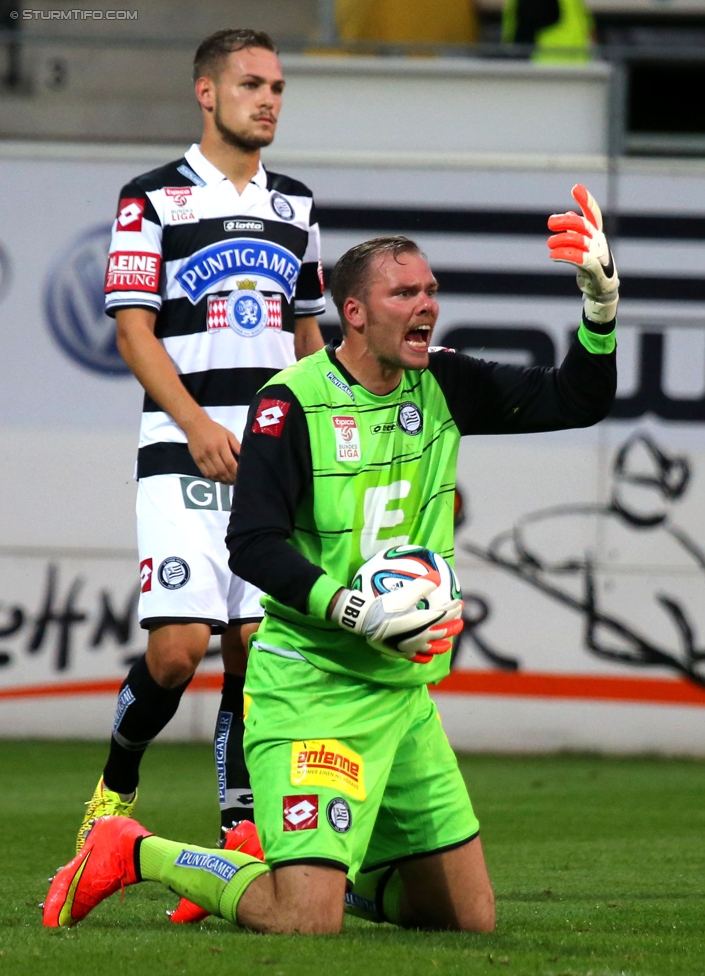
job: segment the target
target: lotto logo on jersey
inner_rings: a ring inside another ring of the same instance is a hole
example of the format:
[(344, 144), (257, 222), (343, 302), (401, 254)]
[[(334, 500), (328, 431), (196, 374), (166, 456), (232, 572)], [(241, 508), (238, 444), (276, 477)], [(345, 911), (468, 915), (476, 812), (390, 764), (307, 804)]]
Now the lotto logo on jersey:
[(280, 437), (283, 429), (285, 419), (291, 403), (274, 399), (265, 398), (260, 403), (252, 428), (252, 433), (266, 434), (276, 437)]
[(142, 227), (142, 219), (146, 203), (145, 198), (122, 198), (119, 203), (117, 219), (117, 228), (121, 231), (141, 231)]
[(152, 558), (148, 558), (141, 561), (139, 566), (142, 593), (151, 592), (152, 588), (153, 564)]
[(291, 783), (295, 786), (323, 787), (342, 792), (358, 800), (366, 800), (366, 791), (364, 781), (364, 763), (361, 756), (336, 739), (296, 741), (292, 743), (291, 772)]
[(283, 830), (287, 832), (292, 831), (318, 829), (318, 795), (307, 795), (283, 796)]
[(105, 286), (105, 292), (130, 290), (154, 293), (158, 292), (161, 261), (161, 256), (153, 253), (137, 252), (112, 252), (109, 257)]
[(359, 461), (361, 457), (360, 435), (355, 417), (349, 416), (333, 416), (332, 420), (335, 432), (336, 444), (336, 459), (341, 462), (352, 461)]

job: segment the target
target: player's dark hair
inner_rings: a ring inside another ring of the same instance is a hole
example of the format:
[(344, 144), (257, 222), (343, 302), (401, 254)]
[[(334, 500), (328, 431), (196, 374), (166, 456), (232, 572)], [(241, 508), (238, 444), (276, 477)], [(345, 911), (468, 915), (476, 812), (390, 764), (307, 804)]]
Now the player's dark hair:
[(330, 285), (331, 295), (338, 312), (342, 331), (346, 333), (347, 325), (343, 309), (346, 298), (353, 297), (364, 302), (367, 298), (370, 280), (370, 267), (375, 257), (391, 255), (396, 261), (401, 254), (408, 253), (423, 254), (418, 245), (412, 239), (401, 236), (374, 238), (351, 248), (338, 260), (331, 273)]
[(203, 76), (217, 78), (228, 55), (245, 48), (262, 48), (276, 53), (276, 48), (270, 36), (266, 32), (249, 29), (227, 28), (215, 32), (201, 42), (194, 56), (193, 69), (193, 78), (194, 82)]

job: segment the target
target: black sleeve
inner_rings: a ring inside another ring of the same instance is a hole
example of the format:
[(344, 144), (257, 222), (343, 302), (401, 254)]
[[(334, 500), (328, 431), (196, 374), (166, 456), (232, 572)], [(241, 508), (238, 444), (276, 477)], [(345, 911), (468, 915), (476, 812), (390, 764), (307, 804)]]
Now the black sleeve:
[(119, 196), (116, 217), (120, 216), (124, 199), (138, 199), (142, 201), (144, 206), (143, 214), (143, 218), (152, 222), (160, 226), (161, 223), (152, 203), (138, 177), (122, 187)]
[(493, 363), (449, 351), (432, 353), (429, 360), (429, 368), (441, 387), (454, 420), (462, 435), (535, 432), (591, 426), (606, 416), (611, 408), (616, 390), (616, 353), (592, 354), (583, 347), (576, 334), (561, 365), (557, 368), (517, 366)]
[(560, 18), (560, 6), (558, 0), (518, 0), (516, 8), (516, 34), (512, 39), (516, 44), (523, 43), (531, 44), (535, 42), (537, 32), (558, 22)]
[(296, 509), (312, 480), (312, 464), (308, 428), (303, 410), (293, 393), (284, 385), (272, 385), (256, 396), (250, 408), (242, 442), (232, 508), (226, 540), (232, 572), (289, 606), (306, 614), (309, 592), (323, 570), (311, 563), (287, 542), (294, 530)]

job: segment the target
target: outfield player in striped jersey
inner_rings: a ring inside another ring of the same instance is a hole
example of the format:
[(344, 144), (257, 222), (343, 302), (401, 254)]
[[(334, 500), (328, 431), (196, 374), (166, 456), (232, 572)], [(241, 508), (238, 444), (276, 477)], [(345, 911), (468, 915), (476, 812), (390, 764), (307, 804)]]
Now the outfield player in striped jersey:
[(214, 633), (221, 634), (225, 679), (215, 739), (221, 823), (253, 818), (252, 794), (242, 751), (243, 688), (247, 640), (262, 618), (259, 589), (230, 574), (224, 541), (243, 428), (249, 404), (257, 390), (281, 369), (323, 346), (315, 316), (323, 312), (319, 233), (311, 191), (293, 179), (264, 170), (259, 151), (273, 141), (284, 88), (281, 66), (270, 37), (259, 31), (228, 29), (213, 34), (200, 44), (194, 59), (195, 92), (203, 114), (203, 137), (182, 158), (134, 179), (121, 192), (106, 276), (106, 312), (116, 318), (119, 350), (145, 390), (137, 466), (137, 522), (141, 580), (140, 623), (149, 633), (147, 652), (133, 665), (119, 693), (109, 757), (78, 834), (79, 851), (92, 819), (105, 814), (130, 815), (136, 799), (140, 761), (147, 746), (170, 721)]

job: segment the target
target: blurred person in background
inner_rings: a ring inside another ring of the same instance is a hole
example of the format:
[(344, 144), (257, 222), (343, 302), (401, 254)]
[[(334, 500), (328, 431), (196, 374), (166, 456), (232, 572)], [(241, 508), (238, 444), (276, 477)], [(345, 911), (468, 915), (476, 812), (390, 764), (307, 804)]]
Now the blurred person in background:
[(539, 62), (566, 63), (583, 63), (589, 60), (589, 47), (594, 35), (594, 22), (584, 0), (505, 0), (502, 16), (502, 31), (501, 38), (503, 43), (534, 45), (532, 59)]
[(0, 78), (0, 85), (5, 89), (10, 90), (18, 88), (21, 82), (21, 68), (20, 19), (16, 16), (18, 4), (15, 0), (0, 0), (0, 32), (9, 33), (4, 44), (5, 52), (2, 58), (3, 66)]
[(225, 674), (215, 744), (222, 826), (253, 818), (252, 793), (243, 754), (243, 693), (247, 641), (263, 617), (259, 589), (231, 575), (224, 541), (247, 408), (256, 391), (278, 371), (323, 346), (315, 316), (324, 311), (319, 232), (311, 191), (300, 182), (264, 170), (259, 151), (273, 141), (285, 83), (273, 41), (261, 31), (226, 29), (203, 40), (194, 58), (194, 84), (203, 119), (203, 138), (180, 159), (135, 178), (122, 189), (113, 231), (106, 281), (106, 312), (116, 318), (119, 351), (145, 390), (137, 465), (137, 521), (141, 584), (139, 614), (141, 626), (149, 632), (146, 652), (132, 665), (119, 693), (108, 759), (77, 835), (79, 851), (94, 819), (106, 815), (130, 816), (136, 801), (140, 762), (147, 747), (170, 721), (214, 634), (220, 634)]

